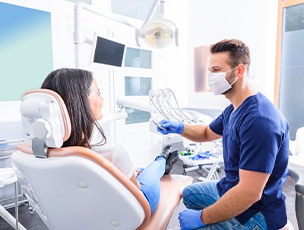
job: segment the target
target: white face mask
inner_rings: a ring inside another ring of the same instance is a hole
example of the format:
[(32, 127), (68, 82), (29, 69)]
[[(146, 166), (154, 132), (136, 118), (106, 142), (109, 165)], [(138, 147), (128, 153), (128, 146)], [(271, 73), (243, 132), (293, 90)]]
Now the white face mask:
[(231, 85), (228, 83), (225, 77), (227, 73), (233, 71), (236, 67), (226, 72), (218, 72), (214, 73), (210, 72), (208, 74), (208, 84), (214, 94), (215, 95), (219, 95), (224, 93), (230, 89), (231, 89), (233, 84), (235, 83), (238, 78), (237, 78), (233, 81)]

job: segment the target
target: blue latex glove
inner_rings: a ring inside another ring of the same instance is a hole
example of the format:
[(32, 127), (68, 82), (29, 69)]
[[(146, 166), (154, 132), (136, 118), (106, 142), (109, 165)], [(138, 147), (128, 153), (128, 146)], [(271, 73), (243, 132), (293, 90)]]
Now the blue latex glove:
[(202, 221), (201, 216), (202, 210), (200, 210), (186, 209), (179, 213), (179, 217), (178, 217), (180, 224), (180, 226), (181, 230), (190, 230), (199, 228), (205, 226), (205, 225)]
[(184, 124), (182, 123), (175, 122), (167, 120), (163, 120), (159, 122), (164, 129), (162, 129), (158, 127), (157, 130), (159, 132), (165, 135), (169, 134), (170, 133), (174, 133), (181, 134), (183, 132), (184, 128)]

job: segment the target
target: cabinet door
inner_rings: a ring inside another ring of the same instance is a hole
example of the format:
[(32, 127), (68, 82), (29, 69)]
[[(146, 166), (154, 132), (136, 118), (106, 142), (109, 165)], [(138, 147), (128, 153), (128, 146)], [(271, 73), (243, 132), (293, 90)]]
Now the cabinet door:
[(279, 9), (278, 32), (278, 51), (277, 62), (276, 91), (277, 95), (276, 97), (278, 106), (287, 119), (290, 125), (290, 135), (291, 139), (294, 139), (298, 128), (304, 126), (304, 0), (298, 1), (292, 0), (280, 1)]

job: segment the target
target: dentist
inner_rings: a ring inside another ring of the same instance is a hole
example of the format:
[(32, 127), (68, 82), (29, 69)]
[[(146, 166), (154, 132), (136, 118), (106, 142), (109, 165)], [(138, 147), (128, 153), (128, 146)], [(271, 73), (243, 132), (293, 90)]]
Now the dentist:
[(285, 203), (285, 196), (282, 191), (282, 187), (288, 177), (289, 129), (287, 121), (277, 108), (261, 93), (252, 88), (248, 81), (248, 75), (250, 64), (250, 50), (241, 40), (232, 39), (230, 40), (223, 40), (211, 46), (211, 51), (208, 80), (210, 88), (215, 95), (223, 94), (231, 103), (216, 119), (207, 126), (178, 123), (166, 120), (160, 122), (165, 129), (157, 129), (161, 134), (177, 133), (186, 138), (198, 142), (206, 142), (222, 138), (224, 163), (225, 177), (218, 181), (201, 182), (190, 185), (183, 190), (183, 201), (187, 209), (179, 213), (179, 219), (181, 230), (194, 229), (262, 229), (277, 230), (283, 228), (287, 223), (287, 217)]

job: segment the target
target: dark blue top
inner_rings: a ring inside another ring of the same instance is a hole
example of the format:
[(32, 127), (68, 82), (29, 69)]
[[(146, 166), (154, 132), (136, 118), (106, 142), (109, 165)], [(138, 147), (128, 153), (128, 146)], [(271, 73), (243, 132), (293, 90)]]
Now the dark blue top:
[(210, 125), (211, 131), (223, 136), (223, 148), (224, 164), (226, 176), (219, 181), (217, 188), (220, 196), (233, 187), (239, 182), (239, 169), (241, 169), (270, 174), (269, 179), (264, 189), (261, 199), (240, 215), (236, 217), (243, 225), (255, 214), (260, 211), (265, 217), (268, 229), (281, 229), (287, 222), (285, 202), (285, 196), (282, 191), (282, 187), (286, 180), (288, 175), (289, 135), (289, 127), (287, 121), (280, 112), (263, 94), (259, 93), (258, 94), (248, 97), (235, 112), (233, 106), (229, 105), (220, 116), (215, 119)]

